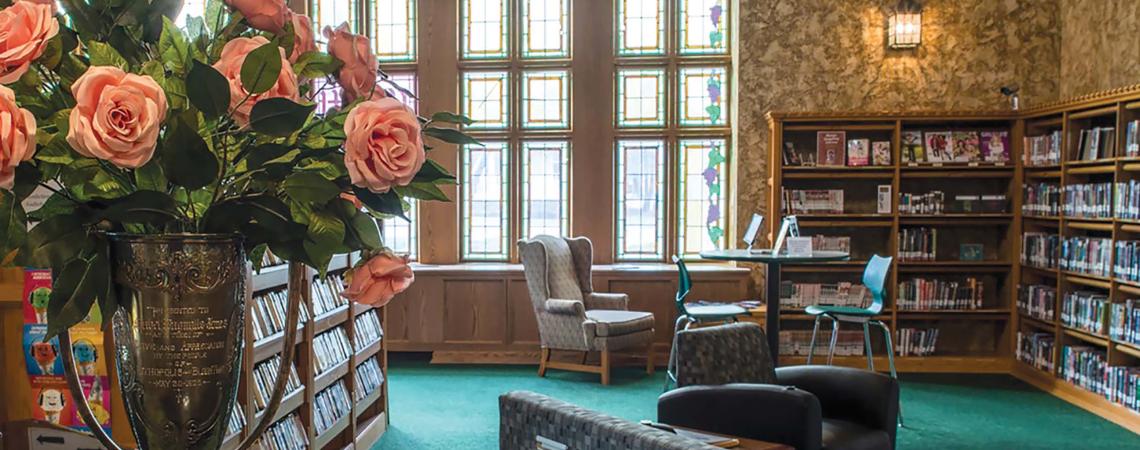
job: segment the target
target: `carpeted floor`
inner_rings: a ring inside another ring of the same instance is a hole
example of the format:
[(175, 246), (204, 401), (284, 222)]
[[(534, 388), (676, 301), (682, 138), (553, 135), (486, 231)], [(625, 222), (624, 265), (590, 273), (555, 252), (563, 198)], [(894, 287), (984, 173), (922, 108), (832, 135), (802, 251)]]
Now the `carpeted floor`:
[[(509, 390), (530, 390), (631, 420), (655, 418), (655, 399), (661, 391), (663, 376), (660, 371), (652, 378), (630, 367), (616, 370), (612, 386), (602, 387), (595, 376), (557, 371), (551, 371), (545, 379), (537, 377), (533, 366), (431, 366), (422, 360), (399, 358), (394, 354), (390, 364), (391, 426), (376, 449), (386, 450), (435, 449), (461, 450), (498, 448), (497, 396)], [(1007, 376), (961, 375), (904, 375), (902, 398), (907, 427), (899, 431), (899, 449), (1140, 449), (1140, 438), (1124, 429)]]

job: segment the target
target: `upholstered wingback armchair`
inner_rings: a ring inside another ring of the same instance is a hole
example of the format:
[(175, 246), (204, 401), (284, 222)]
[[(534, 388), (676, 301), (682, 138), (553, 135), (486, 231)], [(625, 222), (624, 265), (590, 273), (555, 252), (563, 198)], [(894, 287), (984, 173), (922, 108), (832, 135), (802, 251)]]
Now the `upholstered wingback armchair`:
[[(548, 368), (600, 373), (603, 384), (609, 384), (611, 352), (633, 349), (648, 349), (652, 343), (654, 332), (654, 318), (652, 313), (628, 311), (628, 296), (624, 294), (598, 293), (593, 291), (591, 270), (592, 260), (592, 244), (586, 237), (568, 238), (541, 235), (529, 240), (519, 240), (518, 246), (524, 267), (529, 292), (537, 320), (541, 343), (539, 375), (544, 376)], [(551, 360), (551, 351), (581, 351), (581, 364)], [(590, 352), (600, 352), (600, 365), (589, 365), (585, 363)], [(648, 373), (653, 371), (652, 351), (646, 353)]]

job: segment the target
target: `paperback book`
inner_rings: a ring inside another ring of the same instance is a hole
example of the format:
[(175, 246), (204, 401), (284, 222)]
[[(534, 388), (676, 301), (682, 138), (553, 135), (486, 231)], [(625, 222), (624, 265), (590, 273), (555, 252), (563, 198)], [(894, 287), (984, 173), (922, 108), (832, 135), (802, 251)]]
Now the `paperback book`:
[(821, 131), (817, 133), (817, 165), (822, 166), (844, 166), (846, 159), (845, 149), (846, 139), (846, 132), (842, 131)]

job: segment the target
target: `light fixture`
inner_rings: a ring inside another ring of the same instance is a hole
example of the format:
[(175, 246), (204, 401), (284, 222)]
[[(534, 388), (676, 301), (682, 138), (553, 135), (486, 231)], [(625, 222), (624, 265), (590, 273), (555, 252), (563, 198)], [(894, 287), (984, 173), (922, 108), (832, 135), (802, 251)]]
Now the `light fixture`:
[(921, 28), (922, 6), (913, 0), (901, 0), (889, 16), (888, 23), (888, 46), (892, 49), (908, 49), (917, 47), (921, 42)]

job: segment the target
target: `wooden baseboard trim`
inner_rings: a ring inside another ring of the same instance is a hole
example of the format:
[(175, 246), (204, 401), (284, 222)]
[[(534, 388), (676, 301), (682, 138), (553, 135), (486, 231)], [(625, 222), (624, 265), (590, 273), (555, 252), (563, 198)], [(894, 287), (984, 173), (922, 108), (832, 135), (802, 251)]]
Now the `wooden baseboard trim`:
[[(436, 351), (432, 353), (431, 364), (490, 364), (513, 365), (538, 365), (540, 351)], [(631, 350), (630, 351), (616, 352), (611, 355), (615, 366), (644, 366), (646, 357), (645, 351)], [(555, 350), (552, 355), (550, 363), (573, 363), (580, 360), (580, 353)], [(654, 355), (655, 366), (661, 367), (668, 358), (667, 352), (659, 352)], [(590, 354), (590, 361), (598, 362), (598, 351)], [(557, 367), (548, 364), (549, 369)]]
[(1033, 386), (1107, 420), (1117, 424), (1134, 433), (1140, 434), (1140, 414), (1112, 402), (1101, 396), (1085, 390), (1053, 376), (1019, 362), (1015, 362), (1010, 374), (1019, 379)]

